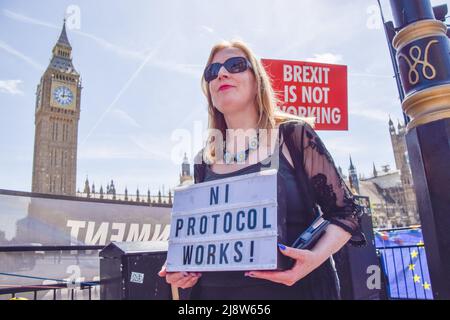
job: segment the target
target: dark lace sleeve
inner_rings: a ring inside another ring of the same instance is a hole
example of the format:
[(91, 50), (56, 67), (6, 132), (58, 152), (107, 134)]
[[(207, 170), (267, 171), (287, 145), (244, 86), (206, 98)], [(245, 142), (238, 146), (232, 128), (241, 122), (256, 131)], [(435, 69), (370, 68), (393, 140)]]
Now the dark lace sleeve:
[(351, 234), (352, 236), (349, 243), (355, 246), (360, 246), (365, 245), (366, 241), (365, 237), (361, 229), (361, 216), (362, 212), (361, 208), (356, 202), (352, 193), (343, 180), (336, 167), (330, 154), (317, 134), (307, 123), (295, 127), (294, 134), (294, 138), (298, 144), (303, 146), (304, 156), (303, 160), (306, 173), (310, 180), (316, 201), (319, 205), (323, 213), (323, 217)]

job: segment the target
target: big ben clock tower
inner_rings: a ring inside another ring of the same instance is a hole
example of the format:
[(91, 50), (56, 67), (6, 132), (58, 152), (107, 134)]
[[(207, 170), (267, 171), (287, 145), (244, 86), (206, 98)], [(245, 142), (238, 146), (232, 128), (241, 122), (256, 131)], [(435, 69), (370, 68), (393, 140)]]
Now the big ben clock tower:
[(59, 38), (52, 51), (52, 58), (37, 87), (35, 114), (35, 136), (32, 183), (32, 192), (65, 195), (76, 195), (76, 190), (77, 138), (78, 134), (78, 123), (80, 115), (80, 107), (81, 85), (80, 76), (73, 66), (71, 54), (72, 48), (68, 40), (65, 21)]

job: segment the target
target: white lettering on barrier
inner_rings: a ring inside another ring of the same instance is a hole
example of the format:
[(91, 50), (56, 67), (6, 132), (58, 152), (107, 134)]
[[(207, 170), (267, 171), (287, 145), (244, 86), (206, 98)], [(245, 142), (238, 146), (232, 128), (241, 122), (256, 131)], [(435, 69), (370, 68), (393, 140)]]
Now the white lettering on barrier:
[(67, 220), (66, 226), (70, 229), (71, 245), (78, 245), (82, 244), (93, 245), (104, 245), (107, 243), (114, 241), (121, 242), (124, 238), (126, 242), (142, 241), (167, 241), (170, 233), (170, 225), (165, 225), (157, 224), (153, 225), (153, 232), (151, 232), (152, 228), (152, 224), (126, 223), (115, 223), (72, 220)]
[(110, 240), (111, 242), (115, 241), (116, 242), (122, 242), (124, 238), (125, 231), (126, 225), (125, 223), (113, 223), (112, 225), (112, 229), (117, 230), (117, 234), (111, 235)]
[(79, 232), (81, 228), (82, 229), (85, 228), (86, 223), (85, 221), (69, 220), (67, 222), (67, 227), (69, 227), (71, 231), (70, 230), (71, 245), (75, 245), (80, 243), (77, 241)]
[(127, 242), (134, 241), (148, 241), (150, 237), (151, 224), (146, 224), (142, 225), (142, 228), (140, 233), (139, 234), (140, 225), (138, 224), (131, 224), (130, 227), (127, 239)]
[(105, 222), (101, 223), (100, 227), (98, 228), (96, 232), (95, 231), (95, 222), (89, 220), (86, 235), (85, 243), (89, 245), (92, 245), (97, 243), (101, 245), (105, 245), (106, 244), (107, 234), (108, 236), (109, 223)]

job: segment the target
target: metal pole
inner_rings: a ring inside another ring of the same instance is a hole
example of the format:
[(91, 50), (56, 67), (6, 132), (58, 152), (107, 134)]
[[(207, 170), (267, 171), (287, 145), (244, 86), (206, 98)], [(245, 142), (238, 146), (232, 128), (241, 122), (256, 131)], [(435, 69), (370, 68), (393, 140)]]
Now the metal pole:
[[(390, 55), (392, 64), (394, 71), (394, 76), (396, 83), (400, 101), (402, 103), (404, 100), (405, 94), (401, 82), (399, 70), (398, 65), (396, 59), (396, 54), (395, 50), (392, 45), (392, 41), (396, 33), (393, 23), (390, 21), (386, 23), (385, 19), (382, 6), (380, 0), (377, 0), (380, 10), (383, 25), (387, 42)], [(404, 120), (406, 126), (410, 120), (406, 113), (403, 112)]]
[(447, 27), (443, 22), (436, 20), (430, 0), (390, 0), (397, 33), (393, 39), (392, 45), (395, 50), (402, 85), (405, 95), (401, 108), (411, 118), (407, 126), (406, 140), (424, 240), (434, 299), (450, 299), (450, 198), (448, 194), (450, 186), (450, 80), (450, 42), (447, 37)]

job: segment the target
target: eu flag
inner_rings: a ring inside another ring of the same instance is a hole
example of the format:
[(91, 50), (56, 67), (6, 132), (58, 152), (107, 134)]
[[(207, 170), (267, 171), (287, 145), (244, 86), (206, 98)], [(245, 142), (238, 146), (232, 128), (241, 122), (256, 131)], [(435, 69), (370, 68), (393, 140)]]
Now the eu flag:
[(389, 298), (394, 299), (433, 299), (433, 294), (431, 289), (431, 285), (422, 233), (420, 227), (412, 227), (414, 228), (385, 230), (375, 230), (375, 243), (381, 257), (382, 267), (385, 273)]

